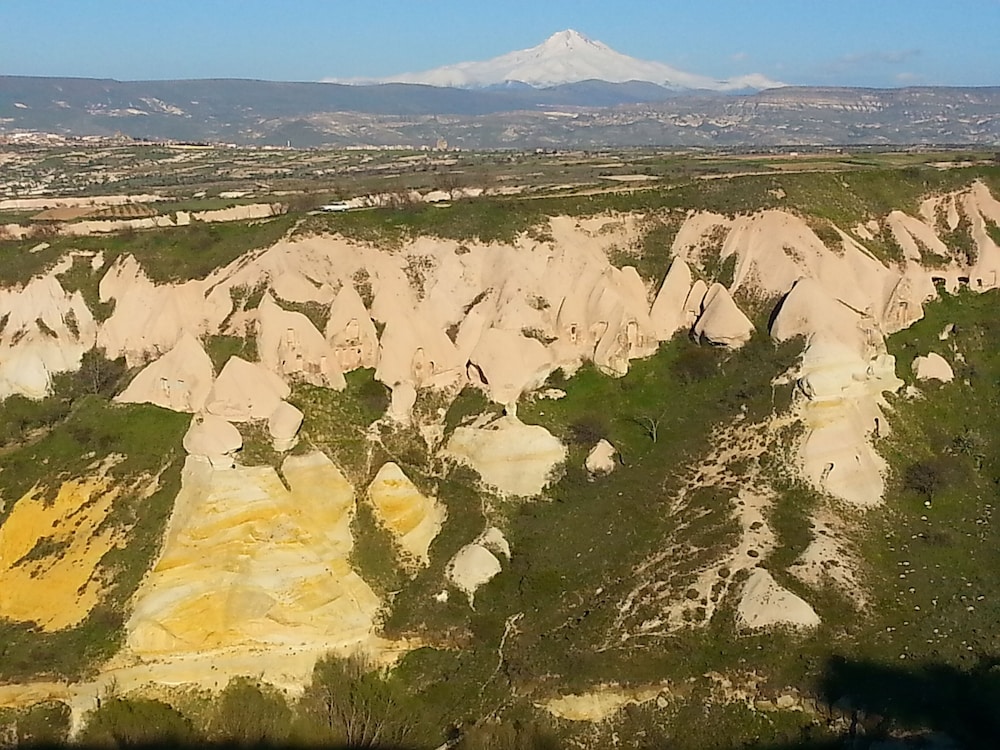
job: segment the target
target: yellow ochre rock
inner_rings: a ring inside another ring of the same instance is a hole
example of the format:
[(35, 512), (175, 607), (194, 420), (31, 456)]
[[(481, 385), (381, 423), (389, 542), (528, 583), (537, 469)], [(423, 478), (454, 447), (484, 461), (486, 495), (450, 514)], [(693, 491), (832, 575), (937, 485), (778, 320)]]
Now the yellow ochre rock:
[(349, 526), (355, 503), (352, 487), (326, 456), (319, 452), (285, 458), (281, 471), (292, 489), (288, 490), (272, 467), (239, 467), (215, 471), (208, 462), (189, 456), (183, 469), (182, 483), (160, 557), (134, 597), (133, 614), (127, 625), (127, 649), (141, 657), (193, 654), (209, 649), (323, 645), (333, 647), (361, 643), (370, 637), (379, 600), (366, 583), (351, 569), (348, 559), (353, 543)]

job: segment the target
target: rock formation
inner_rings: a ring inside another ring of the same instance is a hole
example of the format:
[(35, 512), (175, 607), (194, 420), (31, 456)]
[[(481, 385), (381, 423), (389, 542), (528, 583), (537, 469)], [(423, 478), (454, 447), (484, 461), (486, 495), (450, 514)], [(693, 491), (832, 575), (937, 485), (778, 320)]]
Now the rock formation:
[(778, 627), (785, 627), (795, 629), (809, 629), (817, 627), (820, 623), (820, 619), (812, 608), (801, 598), (779, 585), (768, 571), (759, 568), (753, 571), (744, 586), (737, 608), (737, 626), (750, 630), (754, 630)]
[(178, 412), (199, 412), (204, 408), (214, 380), (213, 363), (197, 339), (189, 333), (184, 333), (170, 351), (141, 370), (123, 392), (115, 400), (122, 403), (149, 403)]
[(292, 449), (297, 442), (298, 433), (304, 419), (304, 415), (299, 409), (285, 401), (281, 401), (268, 418), (268, 431), (272, 439), (272, 448), (278, 452), (285, 452)]
[(932, 352), (925, 356), (919, 356), (915, 358), (912, 364), (912, 370), (917, 380), (936, 380), (944, 383), (951, 382), (954, 378), (954, 373), (949, 363), (940, 355), (934, 352)]
[(258, 308), (258, 321), (257, 344), (261, 364), (270, 371), (287, 378), (297, 378), (316, 386), (342, 390), (346, 385), (336, 352), (308, 318), (302, 313), (283, 310), (269, 294), (265, 294)]
[(0, 289), (0, 401), (13, 393), (39, 400), (49, 393), (52, 374), (79, 369), (83, 354), (93, 347), (97, 328), (92, 315), (79, 292), (67, 293), (54, 275), (34, 278), (21, 288)]
[(449, 581), (468, 596), (470, 606), (473, 602), (476, 590), (501, 572), (502, 568), (500, 563), (496, 556), (485, 547), (477, 543), (472, 543), (461, 548), (449, 563), (446, 569), (446, 575)]
[(616, 464), (615, 459), (617, 451), (611, 443), (602, 438), (589, 452), (586, 458), (585, 465), (586, 470), (593, 476), (610, 474), (615, 468)]
[(365, 642), (370, 638), (379, 601), (365, 582), (352, 570), (348, 559), (353, 543), (349, 527), (354, 505), (353, 490), (338, 470), (322, 453), (286, 457), (281, 469), (292, 490), (287, 490), (272, 467), (239, 467), (226, 471), (215, 471), (209, 463), (191, 456), (184, 465), (182, 484), (158, 560), (137, 591), (127, 627), (126, 643), (129, 653), (145, 658), (160, 656), (178, 657), (219, 649), (258, 649), (265, 646), (318, 645), (328, 648)]
[(268, 419), (279, 405), (290, 394), (290, 389), (278, 375), (259, 364), (248, 362), (239, 357), (234, 356), (229, 359), (213, 386), (207, 399), (206, 407), (209, 412), (233, 422), (242, 422)]
[(695, 324), (693, 332), (696, 337), (703, 338), (713, 344), (722, 345), (733, 348), (739, 348), (749, 340), (754, 330), (753, 325), (743, 312), (736, 305), (726, 288), (716, 282), (707, 292), (702, 303), (702, 311)]
[(541, 493), (552, 477), (553, 470), (566, 459), (566, 450), (562, 443), (542, 426), (524, 424), (512, 416), (504, 416), (482, 427), (464, 426), (456, 428), (447, 444), (444, 455), (468, 464), (479, 473), (485, 483), (505, 494), (523, 497), (534, 497)]
[(209, 414), (199, 414), (194, 417), (188, 430), (183, 439), (183, 447), (188, 454), (206, 459), (214, 469), (232, 468), (234, 464), (233, 454), (242, 448), (243, 443), (242, 438), (237, 428), (223, 418)]
[(368, 488), (368, 497), (380, 522), (390, 533), (405, 553), (425, 567), (429, 562), (429, 547), (439, 532), (446, 516), (446, 509), (433, 498), (429, 498), (422, 494), (395, 462), (388, 462), (381, 467)]

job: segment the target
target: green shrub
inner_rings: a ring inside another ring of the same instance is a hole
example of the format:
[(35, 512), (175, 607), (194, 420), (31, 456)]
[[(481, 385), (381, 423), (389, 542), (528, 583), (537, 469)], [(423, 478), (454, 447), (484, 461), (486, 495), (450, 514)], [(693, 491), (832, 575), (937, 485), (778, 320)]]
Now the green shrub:
[(246, 677), (238, 677), (231, 680), (215, 702), (210, 728), (210, 734), (213, 740), (238, 746), (271, 745), (286, 742), (290, 735), (292, 724), (292, 712), (282, 694), (271, 686), (265, 685)]
[(79, 739), (82, 744), (119, 747), (132, 747), (155, 744), (160, 746), (194, 744), (199, 738), (191, 722), (182, 714), (167, 704), (157, 700), (113, 698), (103, 701), (96, 710), (87, 715), (86, 722)]

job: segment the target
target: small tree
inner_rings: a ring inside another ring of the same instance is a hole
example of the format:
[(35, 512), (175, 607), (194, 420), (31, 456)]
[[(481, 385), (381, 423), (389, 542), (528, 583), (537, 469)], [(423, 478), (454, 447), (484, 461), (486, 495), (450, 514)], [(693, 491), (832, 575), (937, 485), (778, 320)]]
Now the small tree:
[(408, 706), (409, 699), (404, 687), (374, 669), (361, 657), (341, 658), (329, 656), (318, 661), (314, 669), (311, 683), (306, 689), (299, 704), (299, 714), (308, 740), (327, 744), (338, 743), (357, 748), (378, 747), (396, 747), (417, 743), (419, 711)]
[(102, 702), (99, 707), (88, 715), (80, 739), (81, 745), (98, 745), (126, 747), (144, 745), (164, 746), (194, 744), (198, 738), (191, 722), (177, 710), (165, 703), (155, 700), (114, 698)]
[(269, 686), (263, 686), (247, 677), (239, 677), (231, 680), (219, 697), (211, 724), (212, 739), (226, 743), (234, 743), (241, 746), (284, 743), (288, 739), (291, 728), (291, 711), (280, 692)]

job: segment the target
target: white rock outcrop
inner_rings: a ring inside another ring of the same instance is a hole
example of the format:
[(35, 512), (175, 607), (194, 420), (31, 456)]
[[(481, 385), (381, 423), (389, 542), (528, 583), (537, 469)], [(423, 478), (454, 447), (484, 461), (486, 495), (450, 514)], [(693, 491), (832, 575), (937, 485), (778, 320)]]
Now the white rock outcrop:
[(269, 294), (265, 294), (258, 308), (258, 322), (257, 345), (261, 363), (269, 370), (283, 377), (299, 378), (315, 386), (343, 390), (346, 385), (337, 354), (324, 337), (303, 313), (283, 310)]
[(613, 445), (605, 439), (601, 439), (589, 452), (585, 461), (585, 467), (589, 474), (596, 476), (601, 476), (609, 474), (616, 468), (616, 461), (617, 451)]
[(148, 403), (179, 412), (197, 413), (203, 410), (214, 381), (213, 363), (198, 339), (185, 332), (170, 351), (141, 370), (127, 387), (115, 400), (121, 403)]
[(695, 324), (693, 331), (695, 336), (703, 338), (714, 344), (738, 349), (749, 340), (754, 330), (753, 324), (735, 303), (727, 289), (716, 282), (707, 292), (702, 303), (702, 311)]
[(272, 439), (272, 446), (276, 452), (285, 452), (292, 449), (296, 445), (299, 433), (304, 417), (303, 413), (296, 407), (282, 400), (268, 418), (268, 432)]
[(0, 289), (0, 401), (13, 393), (37, 400), (49, 394), (52, 375), (79, 369), (83, 354), (93, 347), (97, 328), (92, 315), (79, 292), (67, 293), (53, 275), (34, 278), (21, 288)]
[(925, 356), (918, 356), (913, 360), (912, 369), (917, 380), (936, 380), (943, 383), (951, 382), (954, 378), (953, 369), (946, 359), (934, 351)]
[(737, 626), (743, 629), (754, 630), (781, 627), (802, 630), (812, 629), (820, 625), (820, 619), (811, 606), (801, 598), (779, 585), (767, 570), (759, 568), (752, 572), (745, 584), (737, 608)]
[(685, 309), (685, 303), (692, 286), (692, 274), (690, 268), (683, 258), (675, 258), (663, 281), (651, 308), (649, 316), (653, 332), (659, 341), (668, 341), (676, 332), (690, 326)]
[(241, 449), (243, 444), (242, 437), (236, 427), (223, 418), (209, 414), (199, 414), (194, 416), (182, 442), (184, 449), (188, 454), (205, 459), (216, 469), (232, 468), (234, 464), (234, 454)]
[(268, 419), (289, 394), (291, 390), (278, 375), (259, 364), (249, 362), (239, 357), (233, 356), (227, 362), (212, 388), (206, 402), (206, 407), (209, 412), (233, 422), (243, 422)]
[(349, 372), (360, 367), (373, 368), (377, 365), (379, 344), (376, 329), (368, 311), (353, 284), (345, 283), (337, 294), (332, 303), (325, 330), (325, 337), (335, 353), (339, 366), (343, 372)]
[(503, 570), (496, 556), (485, 547), (477, 543), (472, 543), (461, 548), (447, 565), (446, 570), (446, 578), (468, 597), (471, 606), (473, 603), (476, 590), (496, 576)]
[(526, 425), (513, 416), (504, 416), (482, 427), (464, 426), (456, 428), (446, 446), (444, 455), (466, 463), (479, 473), (485, 483), (508, 495), (530, 497), (538, 496), (552, 478), (553, 471), (566, 460), (566, 447), (544, 427), (537, 425)]
[(470, 376), (481, 380), (492, 401), (513, 408), (522, 394), (540, 387), (551, 372), (552, 362), (545, 345), (536, 339), (526, 337), (519, 331), (490, 328), (483, 332), (469, 358), (473, 370)]

